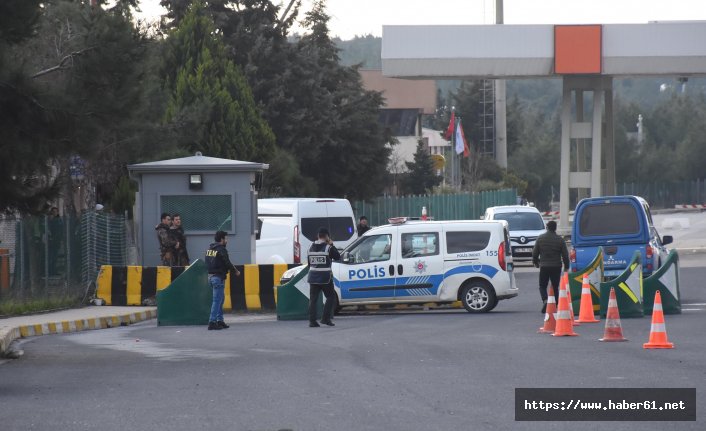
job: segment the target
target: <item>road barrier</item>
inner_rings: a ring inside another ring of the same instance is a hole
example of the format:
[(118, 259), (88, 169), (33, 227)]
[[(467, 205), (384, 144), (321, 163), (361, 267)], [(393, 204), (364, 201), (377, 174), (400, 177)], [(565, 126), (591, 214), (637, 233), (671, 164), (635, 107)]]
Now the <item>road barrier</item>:
[(677, 204), (676, 206), (675, 204), (675, 209), (692, 210), (701, 210), (706, 209), (706, 204)]
[(609, 294), (611, 286), (615, 288), (618, 306), (621, 318), (632, 317), (644, 317), (642, 295), (642, 273), (641, 256), (639, 251), (635, 251), (632, 259), (625, 271), (616, 278), (607, 282), (600, 283), (600, 313), (601, 317), (606, 317), (607, 313)]
[(644, 303), (643, 305), (644, 313), (648, 315), (652, 314), (655, 292), (660, 290), (664, 314), (681, 314), (681, 309), (679, 283), (679, 269), (678, 262), (679, 260), (677, 250), (671, 250), (667, 259), (659, 269), (643, 281), (643, 289)]
[[(163, 290), (178, 278), (184, 271), (185, 267), (163, 267), (119, 266), (103, 265), (100, 270), (96, 283), (97, 287), (96, 296), (105, 301), (106, 305), (143, 305), (143, 303), (153, 301), (158, 291)], [(247, 264), (236, 266), (242, 275), (238, 277), (232, 277), (228, 275), (225, 281), (225, 296), (224, 309), (235, 311), (275, 310), (276, 296), (274, 286), (279, 284), (279, 280), (284, 272), (295, 265), (280, 264), (268, 265)]]
[(158, 326), (183, 325), (205, 325), (209, 322), (209, 318), (212, 302), (212, 291), (207, 276), (207, 268), (202, 260), (196, 260), (178, 277), (166, 288), (156, 293)]

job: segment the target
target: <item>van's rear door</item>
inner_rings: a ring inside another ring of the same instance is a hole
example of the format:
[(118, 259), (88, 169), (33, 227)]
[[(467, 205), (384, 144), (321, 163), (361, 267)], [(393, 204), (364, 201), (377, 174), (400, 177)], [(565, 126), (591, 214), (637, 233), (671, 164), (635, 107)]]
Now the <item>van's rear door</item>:
[(577, 207), (574, 217), (574, 227), (572, 231), (572, 244), (576, 253), (576, 270), (581, 270), (592, 261), (601, 245), (604, 249), (604, 276), (609, 277), (614, 277), (620, 274), (628, 265), (635, 250), (640, 250), (644, 256), (645, 246), (649, 241), (649, 229), (640, 202), (632, 196), (621, 196), (602, 199), (592, 199), (581, 201)]
[(338, 249), (343, 249), (357, 238), (354, 218), (352, 210), (349, 202), (345, 200), (321, 199), (314, 201), (308, 201), (300, 203), (301, 230), (302, 234), (309, 242), (307, 246), (317, 238), (318, 228), (323, 227), (328, 229), (332, 240)]

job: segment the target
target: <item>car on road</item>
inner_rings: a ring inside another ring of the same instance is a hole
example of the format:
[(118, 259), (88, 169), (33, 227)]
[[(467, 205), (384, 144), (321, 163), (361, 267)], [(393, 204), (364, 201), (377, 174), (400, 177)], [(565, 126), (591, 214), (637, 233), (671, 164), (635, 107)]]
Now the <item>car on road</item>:
[(672, 236), (660, 236), (653, 222), (649, 206), (646, 200), (637, 196), (608, 196), (582, 199), (577, 205), (574, 216), (571, 238), (572, 248), (570, 252), (571, 271), (579, 271), (585, 268), (595, 257), (599, 247), (603, 247), (604, 255), (604, 277), (608, 279), (617, 278), (630, 264), (635, 251), (640, 251), (643, 276), (647, 277), (662, 266), (668, 255), (668, 250), (665, 246), (673, 242)]
[[(472, 313), (487, 312), (495, 308), (499, 301), (517, 296), (519, 291), (516, 286), (507, 221), (409, 221), (401, 217), (390, 224), (373, 228), (344, 250), (341, 261), (331, 264), (339, 306), (352, 305), (428, 303), (450, 303), (461, 301), (466, 310)], [(305, 267), (301, 266), (288, 270), (283, 276), (282, 282), (290, 280)]]
[(510, 239), (513, 259), (516, 261), (531, 261), (533, 248), (538, 236), (546, 231), (545, 224), (540, 212), (534, 206), (518, 205), (509, 205), (505, 206), (488, 207), (483, 218), (486, 220), (507, 220), (509, 227)]

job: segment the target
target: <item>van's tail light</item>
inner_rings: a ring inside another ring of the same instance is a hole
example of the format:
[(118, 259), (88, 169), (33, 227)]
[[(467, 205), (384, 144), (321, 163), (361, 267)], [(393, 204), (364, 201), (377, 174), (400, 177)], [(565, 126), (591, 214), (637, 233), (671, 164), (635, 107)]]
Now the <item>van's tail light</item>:
[(569, 254), (571, 266), (572, 271), (576, 272), (577, 271), (576, 258), (576, 250), (572, 247)]
[(652, 271), (653, 268), (652, 259), (653, 261), (654, 249), (649, 245), (646, 246), (645, 255), (646, 259), (645, 259), (647, 263), (646, 268), (648, 271)]
[(505, 246), (505, 242), (504, 241), (500, 243), (498, 250), (498, 263), (501, 268), (505, 271), (506, 269)]
[(294, 263), (301, 263), (301, 246), (299, 240), (299, 229), (297, 224), (294, 228), (293, 240), (293, 257)]

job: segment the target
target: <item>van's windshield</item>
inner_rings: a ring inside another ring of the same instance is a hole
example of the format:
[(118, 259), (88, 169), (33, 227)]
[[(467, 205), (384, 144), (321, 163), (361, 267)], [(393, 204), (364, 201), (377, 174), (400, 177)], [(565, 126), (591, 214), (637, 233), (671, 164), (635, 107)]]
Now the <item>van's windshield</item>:
[(510, 231), (535, 230), (541, 230), (545, 229), (544, 221), (538, 213), (530, 212), (507, 212), (505, 213), (495, 213), (493, 217), (494, 220), (506, 220), (508, 223)]
[(308, 240), (313, 242), (317, 240), (319, 227), (323, 227), (328, 228), (332, 241), (347, 241), (352, 237), (355, 232), (354, 220), (350, 217), (314, 217), (312, 218), (301, 218), (301, 225), (302, 233)]
[(639, 233), (640, 229), (639, 220), (637, 210), (634, 206), (629, 203), (613, 203), (609, 204), (589, 205), (582, 210), (579, 222), (579, 235), (584, 237), (588, 236), (633, 235)]

